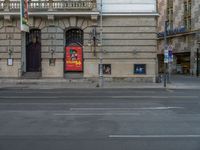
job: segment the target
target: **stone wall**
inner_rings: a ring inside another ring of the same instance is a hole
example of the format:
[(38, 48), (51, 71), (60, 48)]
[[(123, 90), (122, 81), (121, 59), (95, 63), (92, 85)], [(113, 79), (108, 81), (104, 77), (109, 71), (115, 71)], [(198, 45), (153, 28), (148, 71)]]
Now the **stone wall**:
[[(168, 43), (172, 45), (173, 47), (173, 53), (177, 53), (190, 52), (190, 64), (191, 68), (190, 73), (195, 72), (196, 68), (196, 63), (195, 59), (196, 55), (196, 50), (198, 46), (197, 43), (196, 35), (192, 32), (195, 32), (200, 29), (200, 1), (198, 0), (192, 0), (192, 9), (191, 16), (192, 22), (191, 31), (188, 32), (188, 34), (182, 34), (176, 36), (172, 36), (168, 38)], [(173, 16), (174, 14), (173, 21), (173, 27), (176, 28), (181, 27), (179, 26), (184, 26), (184, 1), (182, 0), (174, 0), (173, 3), (174, 3), (173, 8)], [(167, 0), (158, 0), (158, 5), (160, 16), (158, 19), (158, 32), (163, 32), (164, 30), (164, 23), (166, 16), (166, 10), (167, 4), (166, 6)], [(158, 41), (158, 54), (163, 54), (164, 48), (164, 43), (163, 38), (160, 38)]]
[[(147, 16), (149, 17), (141, 16), (105, 16), (103, 19), (103, 64), (111, 64), (112, 70), (110, 75), (104, 75), (108, 78), (139, 78), (150, 81), (155, 81), (156, 71), (156, 47), (157, 43), (156, 34), (156, 17)], [(65, 31), (71, 28), (78, 27), (84, 31), (84, 44), (83, 48), (84, 68), (83, 76), (89, 78), (98, 78), (99, 74), (99, 61), (100, 47), (97, 47), (97, 53), (95, 57), (92, 48), (88, 45), (90, 38), (90, 33), (94, 27), (94, 22), (88, 17), (58, 17), (53, 20), (48, 20), (47, 18), (31, 17), (30, 20), (30, 29), (41, 29), (42, 61), (42, 77), (64, 77), (64, 58), (65, 36)], [(12, 20), (13, 24), (18, 24), (6, 29), (2, 19), (0, 22), (1, 29), (0, 27), (0, 47), (2, 50), (0, 53), (0, 76), (4, 77), (8, 75), (15, 77), (19, 76), (19, 71), (21, 67), (21, 35), (19, 29), (19, 20)], [(7, 38), (7, 32), (12, 33), (13, 37), (11, 44), (14, 49), (13, 57), (14, 59), (14, 66), (6, 66), (8, 55), (7, 48), (9, 43)], [(146, 64), (146, 75), (134, 75), (134, 64)], [(54, 52), (53, 56), (56, 60), (54, 65), (49, 65), (49, 59), (52, 58), (51, 52), (52, 48)], [(97, 22), (97, 32), (100, 32), (99, 22)]]
[[(173, 23), (174, 28), (176, 28), (184, 25), (184, 0), (173, 0), (173, 17), (174, 25)], [(196, 30), (200, 28), (200, 1), (198, 0), (192, 0), (192, 14), (191, 19), (192, 17), (192, 30)], [(158, 0), (158, 10), (160, 15), (158, 19), (158, 32), (163, 32), (164, 30), (164, 21), (166, 20), (166, 16), (167, 0)]]
[[(111, 64), (112, 70), (111, 75), (105, 75), (105, 77), (113, 77), (111, 78), (120, 77), (127, 78), (131, 77), (151, 78), (151, 81), (155, 77), (156, 73), (156, 31), (156, 21), (154, 17), (108, 17), (103, 17), (103, 52), (104, 50), (103, 59), (103, 64)], [(98, 48), (97, 56), (95, 57), (87, 50), (84, 55), (85, 60), (84, 71), (84, 77), (97, 77), (98, 73), (99, 56), (99, 52), (100, 48)], [(134, 64), (147, 64), (147, 70), (146, 75), (134, 75), (133, 68)], [(89, 47), (85, 47), (86, 50)]]
[[(21, 33), (19, 29), (19, 22), (16, 20), (10, 21), (6, 21), (0, 20), (0, 77), (16, 77), (20, 76), (21, 62)], [(13, 60), (13, 65), (9, 66), (8, 66), (7, 62), (8, 58), (12, 58)]]

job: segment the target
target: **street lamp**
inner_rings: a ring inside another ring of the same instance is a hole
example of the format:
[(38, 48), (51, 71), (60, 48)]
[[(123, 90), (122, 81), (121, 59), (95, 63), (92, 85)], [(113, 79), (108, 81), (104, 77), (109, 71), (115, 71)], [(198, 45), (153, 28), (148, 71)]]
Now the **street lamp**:
[(96, 56), (96, 47), (101, 45), (102, 44), (97, 42), (99, 42), (99, 36), (98, 38), (99, 33), (97, 33), (96, 28), (96, 26), (95, 26), (90, 33), (90, 38), (88, 44), (88, 46), (92, 47), (91, 48), (91, 52), (93, 52), (93, 55)]

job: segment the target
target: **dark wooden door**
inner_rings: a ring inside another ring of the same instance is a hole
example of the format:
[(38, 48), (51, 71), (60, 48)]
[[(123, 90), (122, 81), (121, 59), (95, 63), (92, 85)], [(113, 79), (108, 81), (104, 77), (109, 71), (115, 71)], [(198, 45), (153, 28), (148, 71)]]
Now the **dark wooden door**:
[(29, 33), (27, 33), (26, 38), (26, 44), (27, 42), (26, 49), (26, 58), (27, 72), (40, 72), (41, 70), (41, 31), (37, 29), (33, 29), (32, 31), (31, 29)]

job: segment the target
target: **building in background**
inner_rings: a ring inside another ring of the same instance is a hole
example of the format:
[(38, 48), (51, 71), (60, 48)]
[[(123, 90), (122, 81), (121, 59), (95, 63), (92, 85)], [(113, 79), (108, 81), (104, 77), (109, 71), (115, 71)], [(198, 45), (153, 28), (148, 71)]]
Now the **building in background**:
[(200, 1), (198, 0), (158, 0), (158, 9), (160, 16), (158, 19), (158, 64), (159, 72), (163, 72), (163, 65), (164, 37), (164, 22), (168, 20), (167, 35), (167, 39), (168, 45), (173, 47), (173, 60), (172, 69), (173, 73), (188, 74), (196, 75), (197, 65), (197, 49), (199, 45), (198, 44), (198, 35), (200, 32)]
[(157, 64), (156, 63), (156, 50), (157, 46), (156, 27), (157, 11), (156, 4), (156, 0), (103, 0), (103, 42), (100, 46), (100, 0), (67, 0), (61, 1), (51, 0), (45, 1), (41, 0), (39, 1), (33, 0), (29, 1), (29, 18), (30, 32), (25, 34), (20, 31), (19, 8), (19, 1), (5, 0), (0, 0), (0, 77), (20, 77), (32, 75), (43, 77), (85, 78), (99, 78), (99, 57), (101, 46), (103, 50), (103, 73), (105, 78), (112, 79), (116, 78), (125, 79), (130, 79), (142, 81), (155, 81)]

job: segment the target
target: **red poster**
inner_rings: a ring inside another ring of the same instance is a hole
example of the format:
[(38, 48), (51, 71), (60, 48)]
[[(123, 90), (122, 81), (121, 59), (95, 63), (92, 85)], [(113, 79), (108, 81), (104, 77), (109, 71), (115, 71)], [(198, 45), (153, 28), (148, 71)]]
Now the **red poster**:
[(83, 71), (83, 62), (82, 47), (74, 46), (68, 46), (67, 48), (66, 46), (65, 62), (65, 71)]

